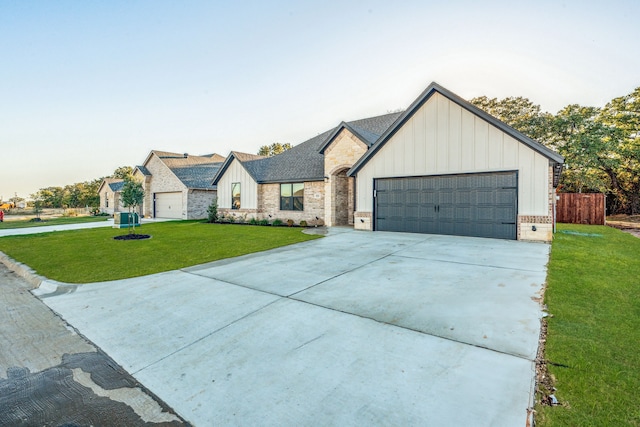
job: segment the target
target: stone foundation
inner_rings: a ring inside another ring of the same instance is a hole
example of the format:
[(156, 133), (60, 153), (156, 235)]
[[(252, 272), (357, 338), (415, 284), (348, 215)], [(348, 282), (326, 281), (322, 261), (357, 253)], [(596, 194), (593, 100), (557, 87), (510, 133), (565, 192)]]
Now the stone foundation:
[(359, 230), (363, 230), (372, 231), (373, 227), (372, 212), (357, 212), (357, 210), (354, 214), (354, 229)]
[(553, 219), (549, 216), (518, 216), (517, 233), (517, 240), (539, 241), (548, 242), (553, 239)]

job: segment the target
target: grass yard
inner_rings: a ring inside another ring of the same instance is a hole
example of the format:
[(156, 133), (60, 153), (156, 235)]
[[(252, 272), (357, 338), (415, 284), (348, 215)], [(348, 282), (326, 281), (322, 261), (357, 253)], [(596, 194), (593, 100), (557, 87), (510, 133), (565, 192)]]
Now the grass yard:
[(32, 268), (39, 274), (51, 279), (68, 283), (87, 283), (120, 279), (145, 275), (187, 267), (212, 261), (270, 249), (317, 238), (318, 236), (304, 234), (300, 228), (252, 226), (247, 225), (211, 224), (198, 221), (169, 221), (136, 227), (136, 232), (151, 235), (152, 239), (142, 240), (116, 241), (112, 237), (128, 233), (124, 229), (102, 228), (5, 237), (0, 238), (0, 251)]
[(12, 220), (10, 216), (5, 216), (5, 220), (0, 223), (0, 230), (5, 229), (23, 228), (45, 226), (59, 225), (105, 221), (109, 218), (105, 216), (87, 216), (67, 217), (63, 217), (44, 219), (41, 221), (19, 220)]
[(556, 395), (562, 406), (537, 406), (537, 426), (640, 426), (640, 303), (640, 239), (610, 227), (560, 224), (552, 246), (545, 299), (549, 313), (547, 337), (545, 357), (549, 371), (555, 379)]

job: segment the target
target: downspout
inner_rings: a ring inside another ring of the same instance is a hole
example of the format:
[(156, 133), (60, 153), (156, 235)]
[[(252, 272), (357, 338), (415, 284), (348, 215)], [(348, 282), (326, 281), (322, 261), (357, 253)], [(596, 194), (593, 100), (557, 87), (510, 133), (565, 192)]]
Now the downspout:
[(554, 192), (553, 211), (553, 232), (555, 235), (556, 231), (556, 214), (557, 216), (556, 207), (558, 197), (556, 193)]

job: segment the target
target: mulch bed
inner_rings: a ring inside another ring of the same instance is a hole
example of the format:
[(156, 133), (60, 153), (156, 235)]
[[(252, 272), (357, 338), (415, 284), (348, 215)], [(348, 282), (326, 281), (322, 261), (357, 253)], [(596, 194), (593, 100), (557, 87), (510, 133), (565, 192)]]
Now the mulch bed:
[(117, 240), (140, 240), (152, 238), (151, 237), (150, 235), (142, 234), (125, 234), (127, 235), (123, 235), (115, 236), (114, 239)]
[(547, 319), (546, 317), (542, 319), (541, 326), (541, 331), (537, 356), (535, 361), (536, 373), (536, 393), (540, 404), (544, 406), (554, 406), (558, 404), (554, 394), (556, 390), (554, 386), (555, 379), (548, 371), (548, 362), (545, 358), (545, 348), (547, 333)]

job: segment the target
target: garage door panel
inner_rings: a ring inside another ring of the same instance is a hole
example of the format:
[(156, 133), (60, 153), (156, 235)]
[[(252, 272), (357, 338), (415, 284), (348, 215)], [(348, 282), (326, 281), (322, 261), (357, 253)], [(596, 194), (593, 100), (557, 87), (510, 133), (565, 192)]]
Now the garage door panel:
[(182, 192), (168, 192), (166, 193), (155, 193), (155, 212), (154, 216), (157, 218), (182, 219)]
[(473, 210), (470, 206), (466, 205), (468, 206), (456, 206), (455, 209), (455, 216), (456, 220), (461, 221), (471, 221), (474, 219), (473, 216)]
[(435, 205), (438, 201), (438, 194), (436, 191), (432, 190), (423, 190), (420, 194), (420, 204), (425, 205), (429, 204), (430, 205)]
[(499, 172), (456, 175), (376, 179), (375, 186), (377, 193), (375, 204), (376, 213), (375, 222), (375, 230), (460, 235), (516, 239), (517, 195), (517, 172)]

